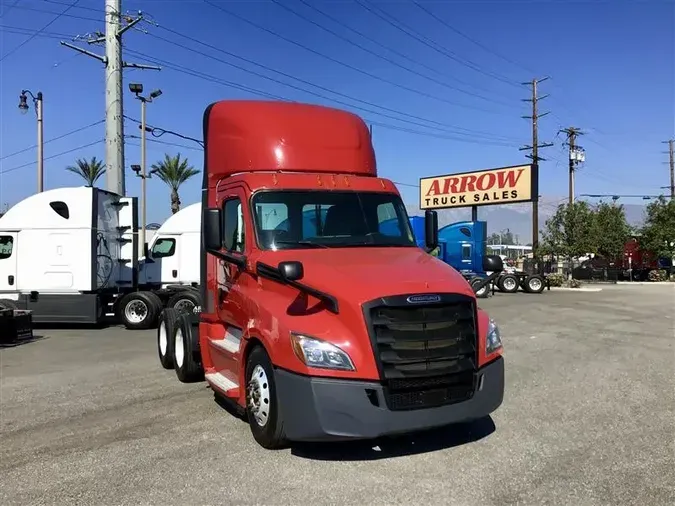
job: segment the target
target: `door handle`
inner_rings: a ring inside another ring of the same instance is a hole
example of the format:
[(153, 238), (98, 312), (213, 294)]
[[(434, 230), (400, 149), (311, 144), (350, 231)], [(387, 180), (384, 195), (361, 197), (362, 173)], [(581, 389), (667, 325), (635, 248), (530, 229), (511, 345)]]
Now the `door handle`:
[(179, 277), (178, 276), (178, 271), (174, 269), (172, 272), (172, 276), (175, 278)]
[(15, 282), (15, 278), (14, 275), (9, 275), (8, 278), (8, 284), (11, 286), (13, 286)]

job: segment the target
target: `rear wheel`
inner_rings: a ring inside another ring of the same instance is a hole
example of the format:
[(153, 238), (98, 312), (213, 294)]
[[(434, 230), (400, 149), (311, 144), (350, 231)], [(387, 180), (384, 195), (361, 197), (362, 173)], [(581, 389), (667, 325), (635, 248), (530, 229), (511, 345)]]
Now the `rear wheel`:
[(500, 277), (498, 283), (498, 287), (502, 292), (507, 293), (517, 293), (519, 286), (519, 280), (515, 275), (511, 274), (505, 274)]
[(533, 293), (538, 294), (542, 293), (545, 287), (545, 282), (543, 278), (539, 275), (531, 275), (526, 278), (525, 283), (525, 290), (529, 293)]
[(276, 449), (285, 446), (284, 424), (277, 397), (273, 366), (264, 348), (258, 346), (251, 351), (248, 358), (246, 368), (246, 411), (253, 438), (263, 447), (269, 449)]
[(174, 353), (174, 369), (179, 380), (185, 384), (203, 380), (203, 370), (201, 364), (197, 359), (198, 341), (198, 333), (191, 323), (188, 315), (183, 314), (179, 314), (177, 318), (173, 335)]
[(163, 368), (171, 370), (174, 366), (174, 345), (173, 341), (177, 320), (179, 315), (177, 311), (171, 308), (167, 308), (160, 314), (157, 332), (157, 336), (158, 354), (160, 362)]
[(200, 296), (196, 291), (190, 290), (182, 290), (170, 297), (167, 303), (167, 308), (172, 308), (181, 313), (193, 314), (196, 307), (200, 306)]

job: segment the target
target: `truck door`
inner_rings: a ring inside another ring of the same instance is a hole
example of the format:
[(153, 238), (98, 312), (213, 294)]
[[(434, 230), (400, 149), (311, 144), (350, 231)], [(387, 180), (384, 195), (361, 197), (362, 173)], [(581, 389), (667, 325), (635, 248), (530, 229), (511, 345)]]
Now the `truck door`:
[[(179, 235), (173, 236), (159, 236), (154, 243), (150, 255), (153, 263), (147, 266), (148, 270), (148, 281), (152, 283), (168, 284), (179, 283), (180, 279), (180, 266), (179, 264), (181, 243)], [(159, 276), (159, 279), (151, 279), (149, 278)]]
[(0, 291), (17, 291), (17, 271), (18, 261), (17, 246), (18, 232), (0, 232)]
[[(218, 341), (215, 352), (211, 354), (214, 364), (218, 372), (234, 383), (238, 383), (239, 365), (239, 354), (244, 349), (242, 340), (247, 321), (247, 309), (244, 289), (246, 283), (254, 284), (250, 274), (246, 273), (236, 265), (219, 259), (217, 270), (217, 293), (216, 302), (219, 319), (224, 327), (224, 336), (214, 336), (213, 339)], [(224, 248), (233, 255), (244, 255), (250, 252), (252, 241), (251, 234), (246, 234), (247, 224), (251, 222), (246, 204), (246, 194), (241, 190), (235, 187), (224, 194), (222, 203), (223, 221), (223, 238)]]

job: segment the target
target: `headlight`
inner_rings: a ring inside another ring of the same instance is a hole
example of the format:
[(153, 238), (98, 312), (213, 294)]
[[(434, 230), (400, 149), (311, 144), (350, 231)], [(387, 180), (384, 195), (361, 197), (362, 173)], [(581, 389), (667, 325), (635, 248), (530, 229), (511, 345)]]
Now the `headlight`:
[(490, 354), (502, 348), (502, 344), (500, 332), (498, 327), (494, 320), (490, 319), (489, 322), (486, 343), (486, 354)]
[(294, 353), (303, 363), (309, 367), (339, 370), (344, 370), (353, 371), (355, 368), (348, 354), (336, 346), (321, 340), (297, 333), (291, 332), (290, 336)]

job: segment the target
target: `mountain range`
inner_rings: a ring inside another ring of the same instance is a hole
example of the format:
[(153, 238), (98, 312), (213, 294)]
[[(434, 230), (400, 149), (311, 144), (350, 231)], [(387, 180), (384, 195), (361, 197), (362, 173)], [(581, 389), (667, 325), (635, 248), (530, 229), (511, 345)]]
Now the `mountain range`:
[[(498, 205), (479, 207), (478, 214), (479, 220), (487, 222), (488, 235), (492, 233), (499, 233), (508, 229), (512, 232), (519, 243), (524, 244), (531, 242), (532, 234), (532, 203), (519, 203), (521, 204)], [(566, 197), (541, 197), (539, 205), (539, 226), (540, 230), (544, 229), (546, 220), (555, 214), (558, 205), (567, 201)], [(471, 219), (471, 212), (470, 208), (440, 210), (438, 213), (439, 227), (452, 223)], [(644, 220), (645, 206), (634, 204), (623, 204), (628, 223), (633, 226), (640, 226)], [(406, 204), (409, 216), (424, 215), (418, 204)]]

